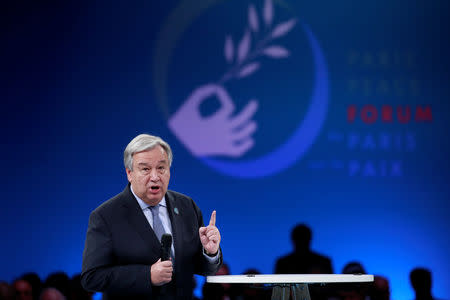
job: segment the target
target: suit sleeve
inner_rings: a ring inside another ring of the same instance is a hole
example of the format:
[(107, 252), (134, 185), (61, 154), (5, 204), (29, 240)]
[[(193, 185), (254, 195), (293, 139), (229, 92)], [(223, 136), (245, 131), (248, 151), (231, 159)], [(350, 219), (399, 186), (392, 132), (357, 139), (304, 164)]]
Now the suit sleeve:
[(151, 294), (152, 290), (150, 271), (150, 266), (138, 264), (122, 265), (115, 265), (112, 244), (111, 234), (105, 221), (99, 213), (95, 211), (90, 215), (83, 257), (81, 278), (81, 282), (84, 288), (89, 291), (112, 293), (117, 295), (146, 294)]

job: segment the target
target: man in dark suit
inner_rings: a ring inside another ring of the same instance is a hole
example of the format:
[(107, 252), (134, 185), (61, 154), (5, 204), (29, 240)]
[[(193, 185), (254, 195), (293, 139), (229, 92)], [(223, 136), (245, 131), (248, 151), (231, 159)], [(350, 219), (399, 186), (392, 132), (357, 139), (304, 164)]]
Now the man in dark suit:
[[(291, 231), (291, 238), (294, 248), (293, 252), (285, 256), (280, 258), (276, 261), (275, 270), (275, 274), (331, 274), (333, 273), (331, 261), (328, 257), (322, 255), (311, 250), (310, 247), (312, 236), (310, 228), (304, 224), (299, 224)], [(309, 291), (312, 299), (321, 300), (327, 299), (331, 296), (328, 291), (319, 286), (309, 285)]]
[(312, 236), (310, 228), (304, 224), (299, 224), (292, 229), (291, 237), (294, 248), (294, 252), (278, 259), (276, 263), (275, 270), (275, 274), (333, 274), (331, 260), (327, 257), (312, 251), (310, 245)]
[[(88, 290), (103, 292), (104, 299), (192, 299), (193, 285), (193, 274), (212, 275), (217, 271), (222, 263), (222, 254), (219, 246), (221, 237), (219, 231), (215, 225), (216, 213), (214, 210), (208, 226), (204, 227), (201, 211), (192, 199), (182, 194), (168, 190), (172, 152), (169, 145), (159, 137), (141, 134), (129, 143), (124, 152), (124, 162), (129, 183), (122, 192), (104, 203), (94, 210), (90, 216), (84, 251), (81, 278), (83, 287)], [(170, 233), (173, 237), (173, 243), (170, 250), (171, 259), (161, 262), (161, 245), (160, 241), (162, 233)]]

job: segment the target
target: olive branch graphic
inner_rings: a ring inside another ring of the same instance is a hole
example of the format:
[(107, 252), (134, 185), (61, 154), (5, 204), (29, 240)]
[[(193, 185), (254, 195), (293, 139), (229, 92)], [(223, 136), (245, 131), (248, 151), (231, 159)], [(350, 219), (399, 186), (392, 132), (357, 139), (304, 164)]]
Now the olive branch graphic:
[[(279, 45), (270, 45), (274, 40), (286, 35), (296, 25), (297, 19), (291, 19), (282, 23), (273, 26), (274, 10), (272, 0), (266, 0), (263, 8), (262, 15), (265, 28), (261, 28), (265, 32), (265, 36), (260, 40), (252, 44), (252, 35), (256, 35), (260, 32), (260, 23), (257, 12), (254, 5), (250, 4), (248, 10), (248, 26), (245, 30), (243, 36), (237, 45), (236, 49), (231, 35), (226, 36), (224, 47), (224, 55), (227, 62), (231, 65), (227, 72), (219, 79), (219, 84), (223, 84), (233, 78), (240, 79), (251, 75), (261, 68), (261, 63), (255, 60), (260, 57), (264, 56), (276, 59), (280, 59), (289, 57), (290, 53), (286, 48)], [(253, 44), (255, 45), (252, 49)]]

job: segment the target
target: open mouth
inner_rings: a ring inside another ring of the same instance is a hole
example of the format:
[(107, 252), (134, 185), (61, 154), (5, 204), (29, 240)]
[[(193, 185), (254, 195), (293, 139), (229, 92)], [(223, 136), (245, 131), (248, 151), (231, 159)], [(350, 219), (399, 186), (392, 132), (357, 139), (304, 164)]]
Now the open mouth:
[(161, 189), (160, 188), (159, 186), (151, 186), (151, 192), (157, 192)]

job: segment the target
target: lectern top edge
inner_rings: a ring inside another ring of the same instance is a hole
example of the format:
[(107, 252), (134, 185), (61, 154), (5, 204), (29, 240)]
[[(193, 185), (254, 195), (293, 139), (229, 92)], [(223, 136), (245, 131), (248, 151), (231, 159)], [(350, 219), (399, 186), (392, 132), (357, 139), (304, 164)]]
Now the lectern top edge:
[(292, 274), (265, 274), (261, 275), (229, 275), (211, 276), (207, 276), (206, 281), (209, 283), (240, 283), (244, 284), (255, 283), (273, 284), (304, 283), (346, 283), (369, 282), (373, 282), (374, 278), (373, 275), (367, 274)]

